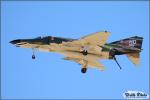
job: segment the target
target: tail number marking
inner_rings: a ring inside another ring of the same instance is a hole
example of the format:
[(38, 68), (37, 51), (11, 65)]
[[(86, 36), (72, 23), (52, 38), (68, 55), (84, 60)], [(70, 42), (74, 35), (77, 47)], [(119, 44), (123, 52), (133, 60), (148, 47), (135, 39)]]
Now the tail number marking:
[(129, 45), (130, 47), (134, 47), (136, 44), (136, 40), (129, 40)]

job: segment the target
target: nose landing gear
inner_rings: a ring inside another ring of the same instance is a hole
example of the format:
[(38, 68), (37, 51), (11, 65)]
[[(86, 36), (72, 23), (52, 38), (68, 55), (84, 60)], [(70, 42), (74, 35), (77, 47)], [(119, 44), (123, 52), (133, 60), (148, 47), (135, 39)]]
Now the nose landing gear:
[(35, 53), (34, 55), (35, 50), (36, 49), (32, 48), (32, 53), (33, 51), (32, 57), (33, 61), (35, 58)]
[(32, 59), (35, 59), (35, 55), (32, 55)]

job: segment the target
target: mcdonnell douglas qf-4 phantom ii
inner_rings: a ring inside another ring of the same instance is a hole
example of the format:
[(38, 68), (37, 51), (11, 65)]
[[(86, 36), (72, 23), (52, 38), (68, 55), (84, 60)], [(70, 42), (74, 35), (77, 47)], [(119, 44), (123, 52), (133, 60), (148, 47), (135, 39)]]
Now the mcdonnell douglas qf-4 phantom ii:
[(82, 73), (86, 73), (88, 67), (97, 68), (100, 70), (104, 70), (104, 66), (97, 60), (106, 59), (112, 59), (116, 62), (120, 69), (121, 69), (121, 67), (117, 61), (115, 56), (117, 55), (121, 55), (125, 54), (135, 65), (139, 65), (140, 59), (140, 55), (142, 44), (143, 38), (141, 37), (136, 36), (128, 38), (113, 42), (109, 43), (106, 43), (106, 41), (110, 33), (111, 32), (103, 31), (101, 32), (97, 32), (83, 37), (79, 39), (73, 39), (57, 37), (50, 36), (44, 37), (39, 37), (32, 39), (20, 39), (14, 40), (10, 42), (18, 47), (29, 48), (31, 48), (33, 51), (32, 59), (35, 59), (34, 51), (37, 49), (37, 50), (42, 51), (53, 52), (57, 52), (66, 56), (66, 57), (62, 59), (67, 60), (71, 60), (80, 64), (81, 65), (82, 65), (81, 71)]

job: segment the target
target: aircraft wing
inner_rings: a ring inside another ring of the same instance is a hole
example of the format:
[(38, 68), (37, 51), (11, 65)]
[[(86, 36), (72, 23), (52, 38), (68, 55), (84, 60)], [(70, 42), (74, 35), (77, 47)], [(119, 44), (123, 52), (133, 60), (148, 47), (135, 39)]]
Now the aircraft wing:
[(102, 64), (95, 60), (87, 60), (75, 58), (67, 57), (63, 58), (65, 60), (70, 60), (75, 61), (75, 62), (80, 64), (81, 65), (83, 66), (81, 67), (87, 66), (87, 69), (88, 67), (95, 68), (96, 68), (102, 71), (104, 70), (104, 66)]
[[(81, 39), (70, 42), (69, 44), (71, 45), (85, 46), (86, 45), (97, 45), (101, 46), (105, 44), (108, 37), (110, 33), (110, 32), (105, 31), (103, 32), (99, 32), (93, 33), (89, 35), (82, 37)], [(65, 43), (67, 44), (68, 44), (68, 43)]]
[(86, 44), (96, 45), (100, 45), (101, 46), (105, 44), (108, 37), (110, 33), (106, 31), (104, 32), (99, 32), (93, 33), (89, 35), (82, 37), (80, 41)]
[(89, 67), (94, 68), (96, 68), (102, 71), (106, 69), (104, 67), (99, 61), (93, 60), (89, 61), (88, 60), (89, 65), (88, 63)]

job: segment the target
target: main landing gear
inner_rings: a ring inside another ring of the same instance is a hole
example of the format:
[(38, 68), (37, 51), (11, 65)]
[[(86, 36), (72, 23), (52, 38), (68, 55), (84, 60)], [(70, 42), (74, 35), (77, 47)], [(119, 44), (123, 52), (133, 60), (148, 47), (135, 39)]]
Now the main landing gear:
[(87, 55), (88, 53), (88, 47), (84, 46), (86, 47), (82, 46), (81, 48), (81, 52), (83, 55)]
[(82, 60), (82, 66), (81, 71), (83, 74), (87, 72), (87, 69), (88, 61), (84, 60)]
[(82, 68), (81, 71), (82, 73), (86, 73), (87, 69), (88, 68)]
[(81, 53), (84, 55), (87, 55), (88, 54), (87, 50), (83, 50)]

